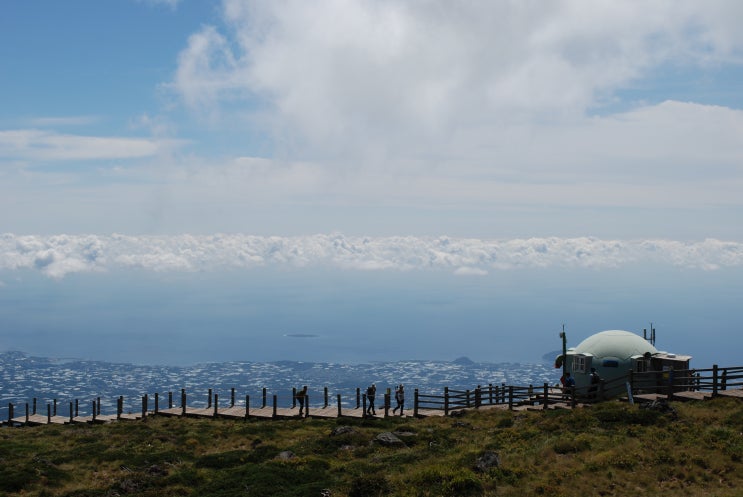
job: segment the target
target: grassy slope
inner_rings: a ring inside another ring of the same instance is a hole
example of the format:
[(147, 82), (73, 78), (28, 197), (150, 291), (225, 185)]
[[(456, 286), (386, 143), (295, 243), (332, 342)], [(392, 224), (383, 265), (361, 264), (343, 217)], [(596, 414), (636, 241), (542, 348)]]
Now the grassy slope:
[[(614, 402), (575, 411), (526, 412), (516, 413), (493, 410), (467, 413), (463, 418), (361, 420), (321, 420), (243, 421), (153, 417), (144, 422), (122, 422), (104, 425), (48, 426), (0, 430), (0, 495), (60, 496), (173, 495), (225, 496), (230, 495), (366, 496), (383, 495), (413, 496), (524, 495), (650, 495), (727, 496), (740, 495), (743, 487), (743, 402), (721, 399), (700, 403), (673, 404), (679, 417)], [(404, 431), (416, 434), (403, 437), (408, 447), (390, 448), (371, 442), (382, 431)], [(489, 449), (500, 454), (501, 467), (480, 474), (473, 469), (476, 458)], [(331, 430), (338, 425), (353, 425), (355, 433), (330, 437)], [(295, 459), (281, 460), (275, 457), (284, 449), (296, 453)]]

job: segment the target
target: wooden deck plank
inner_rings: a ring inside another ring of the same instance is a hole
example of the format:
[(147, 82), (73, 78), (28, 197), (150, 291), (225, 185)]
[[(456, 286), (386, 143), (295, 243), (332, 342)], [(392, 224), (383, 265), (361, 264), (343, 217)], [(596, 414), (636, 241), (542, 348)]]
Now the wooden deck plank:
[(709, 400), (712, 396), (712, 392), (696, 391), (685, 391), (681, 392), (673, 392), (673, 400), (687, 401), (690, 400)]
[(737, 389), (733, 390), (718, 390), (718, 394), (719, 396), (735, 398), (739, 398), (743, 399), (743, 389)]

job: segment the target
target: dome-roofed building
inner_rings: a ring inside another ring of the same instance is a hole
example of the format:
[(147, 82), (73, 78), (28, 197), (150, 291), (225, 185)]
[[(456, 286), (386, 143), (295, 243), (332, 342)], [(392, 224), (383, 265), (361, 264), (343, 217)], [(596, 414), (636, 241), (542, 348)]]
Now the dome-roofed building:
[[(566, 370), (574, 378), (577, 389), (585, 389), (591, 385), (591, 373), (593, 368), (607, 385), (606, 396), (616, 395), (624, 391), (624, 384), (618, 380), (627, 377), (630, 371), (641, 373), (656, 371), (662, 374), (671, 370), (688, 370), (691, 356), (680, 356), (658, 351), (650, 341), (634, 333), (621, 330), (609, 330), (597, 333), (587, 338), (575, 347), (567, 349), (565, 357), (559, 356), (557, 362), (566, 361)], [(611, 380), (617, 380), (612, 385)]]

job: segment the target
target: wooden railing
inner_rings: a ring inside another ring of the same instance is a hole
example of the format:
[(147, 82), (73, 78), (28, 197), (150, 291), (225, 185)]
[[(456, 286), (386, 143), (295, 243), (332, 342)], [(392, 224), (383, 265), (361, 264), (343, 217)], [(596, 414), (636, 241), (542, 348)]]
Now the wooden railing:
[[(545, 383), (541, 386), (479, 385), (470, 390), (456, 390), (445, 387), (443, 394), (414, 391), (411, 399), (408, 393), (407, 410), (415, 416), (438, 414), (449, 415), (458, 410), (495, 406), (512, 409), (523, 405), (545, 409), (555, 404), (574, 406), (580, 403), (596, 402), (625, 395), (631, 397), (647, 394), (666, 396), (671, 399), (683, 392), (704, 392), (714, 397), (727, 390), (743, 390), (743, 367), (720, 367), (715, 365), (708, 369), (677, 370), (645, 372), (635, 372), (594, 385), (565, 389), (551, 386)], [(177, 407), (172, 392), (168, 392), (167, 401), (156, 392), (152, 397), (148, 394), (141, 396), (141, 403), (127, 412), (123, 396), (116, 398), (115, 413), (103, 411), (100, 397), (81, 405), (78, 400), (68, 401), (67, 417), (71, 423), (84, 417), (88, 422), (125, 418), (136, 412), (143, 418), (175, 409), (186, 415), (189, 409), (186, 389), (182, 389)], [(328, 387), (322, 389), (322, 401), (311, 405), (309, 395), (305, 400), (306, 413), (311, 415), (321, 409), (326, 413), (334, 410), (333, 417), (351, 416), (366, 417), (368, 400), (359, 387), (344, 401), (341, 394), (336, 394), (331, 403)], [(57, 418), (63, 404), (55, 399), (43, 400), (40, 404), (36, 398), (25, 404), (22, 412), (16, 412), (17, 405), (9, 402), (6, 414), (0, 421), (6, 424), (29, 423), (32, 418), (38, 423), (45, 415), (47, 422)], [(231, 388), (228, 407), (244, 409), (245, 418), (257, 410), (270, 410), (275, 418), (280, 408), (279, 395), (263, 387), (258, 403), (253, 402), (248, 394), (238, 404), (235, 388)], [(377, 415), (389, 416), (391, 407), (391, 396), (388, 390), (377, 395)], [(209, 388), (206, 402), (197, 402), (218, 417), (220, 408), (219, 395)], [(296, 388), (291, 393), (291, 403), (284, 401), (292, 410), (297, 407)], [(46, 404), (46, 414), (39, 413)]]

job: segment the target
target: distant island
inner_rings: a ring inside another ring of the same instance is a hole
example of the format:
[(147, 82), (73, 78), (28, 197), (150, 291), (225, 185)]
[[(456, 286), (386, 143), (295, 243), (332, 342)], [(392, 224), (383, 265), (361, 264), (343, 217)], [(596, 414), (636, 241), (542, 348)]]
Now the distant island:
[(316, 338), (320, 336), (316, 334), (298, 333), (292, 333), (290, 334), (284, 334), (285, 337), (300, 338)]

